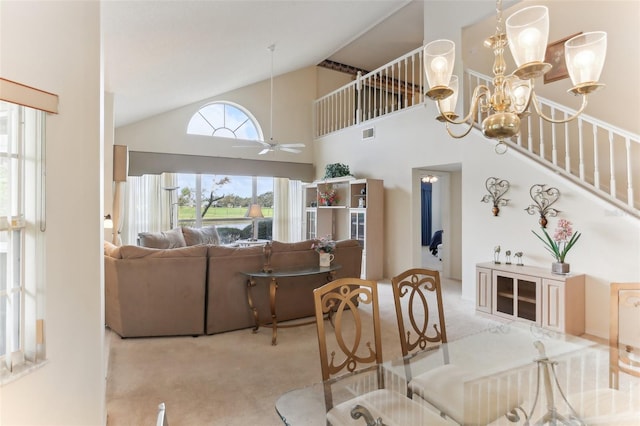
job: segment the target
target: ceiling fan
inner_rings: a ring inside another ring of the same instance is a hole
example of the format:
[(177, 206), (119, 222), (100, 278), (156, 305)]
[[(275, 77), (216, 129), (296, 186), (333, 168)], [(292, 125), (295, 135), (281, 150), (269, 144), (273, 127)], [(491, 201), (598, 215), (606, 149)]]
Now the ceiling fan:
[[(274, 77), (273, 66), (273, 56), (275, 48), (275, 43), (267, 47), (271, 52), (271, 65), (270, 88), (270, 136), (268, 141), (256, 141), (262, 149), (258, 154), (263, 155), (269, 153), (269, 152), (282, 151), (293, 153), (298, 153), (303, 152), (298, 148), (303, 148), (307, 145), (303, 143), (287, 143), (281, 144), (274, 141), (273, 136), (273, 81)], [(235, 147), (255, 147), (253, 146), (241, 145)]]

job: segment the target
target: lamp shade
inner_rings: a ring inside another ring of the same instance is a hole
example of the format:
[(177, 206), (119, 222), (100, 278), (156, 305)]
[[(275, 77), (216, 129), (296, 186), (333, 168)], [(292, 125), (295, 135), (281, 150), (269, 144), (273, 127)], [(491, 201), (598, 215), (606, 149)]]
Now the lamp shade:
[(453, 70), (455, 55), (455, 44), (451, 40), (441, 39), (432, 42), (426, 45), (423, 50), (424, 55), (423, 58), (426, 77), (430, 88), (439, 87), (446, 87), (449, 83)]
[(264, 217), (259, 204), (251, 204), (245, 216), (245, 217), (254, 218), (262, 218)]
[(515, 113), (520, 114), (528, 107), (532, 91), (529, 80), (521, 80), (515, 77), (513, 77), (507, 80), (508, 88), (512, 109)]
[(458, 98), (458, 78), (456, 75), (452, 75), (448, 85), (449, 88), (453, 90), (453, 94), (439, 102), (440, 109), (442, 114), (448, 114), (446, 113), (454, 114)]
[(576, 36), (568, 40), (565, 44), (565, 60), (568, 72), (574, 86), (586, 83), (594, 83), (598, 81), (605, 61), (607, 46), (607, 33), (599, 31), (584, 33)]
[(113, 221), (110, 214), (107, 214), (104, 218), (104, 225), (103, 223), (104, 229), (113, 229)]
[(506, 32), (511, 52), (515, 62), (518, 67), (533, 62), (544, 62), (545, 55), (548, 41), (549, 25), (549, 21), (548, 8), (544, 6), (532, 6), (520, 10), (511, 15), (506, 21)]

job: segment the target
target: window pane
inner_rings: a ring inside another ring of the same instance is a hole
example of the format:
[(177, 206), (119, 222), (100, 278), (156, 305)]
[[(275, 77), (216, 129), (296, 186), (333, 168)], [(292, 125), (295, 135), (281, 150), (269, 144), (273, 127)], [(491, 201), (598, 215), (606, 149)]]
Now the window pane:
[(197, 113), (192, 116), (187, 128), (187, 133), (192, 134), (241, 139), (250, 140), (260, 140), (262, 139), (258, 124), (246, 111), (234, 105), (224, 102), (215, 102), (201, 108)]

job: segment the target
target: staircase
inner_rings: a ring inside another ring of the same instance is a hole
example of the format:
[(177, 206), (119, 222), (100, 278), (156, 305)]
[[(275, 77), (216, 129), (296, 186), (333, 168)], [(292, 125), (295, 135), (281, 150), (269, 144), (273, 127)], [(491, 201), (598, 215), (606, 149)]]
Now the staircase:
[[(584, 114), (567, 124), (556, 124), (545, 121), (530, 106), (530, 113), (522, 118), (520, 135), (506, 143), (509, 148), (556, 172), (621, 210), (640, 219), (640, 140), (640, 136), (608, 124)], [(421, 106), (426, 102), (424, 74), (422, 70), (422, 48), (418, 48), (388, 64), (368, 73), (357, 72), (354, 81), (316, 100), (314, 104), (315, 130), (316, 138), (390, 114)], [(467, 112), (471, 92), (479, 83), (492, 87), (492, 78), (466, 69), (461, 91)], [(559, 119), (573, 115), (576, 111), (539, 97), (541, 111), (548, 117)], [(479, 129), (480, 124), (487, 114), (479, 111), (474, 125)]]

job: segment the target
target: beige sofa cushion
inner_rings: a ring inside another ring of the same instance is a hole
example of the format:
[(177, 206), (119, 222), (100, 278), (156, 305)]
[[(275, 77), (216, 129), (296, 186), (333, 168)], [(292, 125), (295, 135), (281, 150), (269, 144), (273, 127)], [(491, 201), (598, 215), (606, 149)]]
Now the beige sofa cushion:
[(159, 249), (169, 249), (173, 248), (184, 247), (187, 245), (181, 228), (176, 228), (169, 231), (156, 232), (152, 233), (148, 232), (142, 232), (138, 234), (140, 246)]
[(219, 245), (220, 241), (219, 235), (215, 226), (206, 226), (208, 227), (196, 228), (186, 227), (182, 227), (182, 232), (187, 246), (200, 245), (200, 244)]
[(207, 253), (207, 247), (205, 246), (182, 247), (173, 249), (158, 249), (128, 245), (120, 247), (120, 254), (123, 259), (134, 259), (146, 257), (147, 258), (167, 258), (190, 257), (205, 257)]

